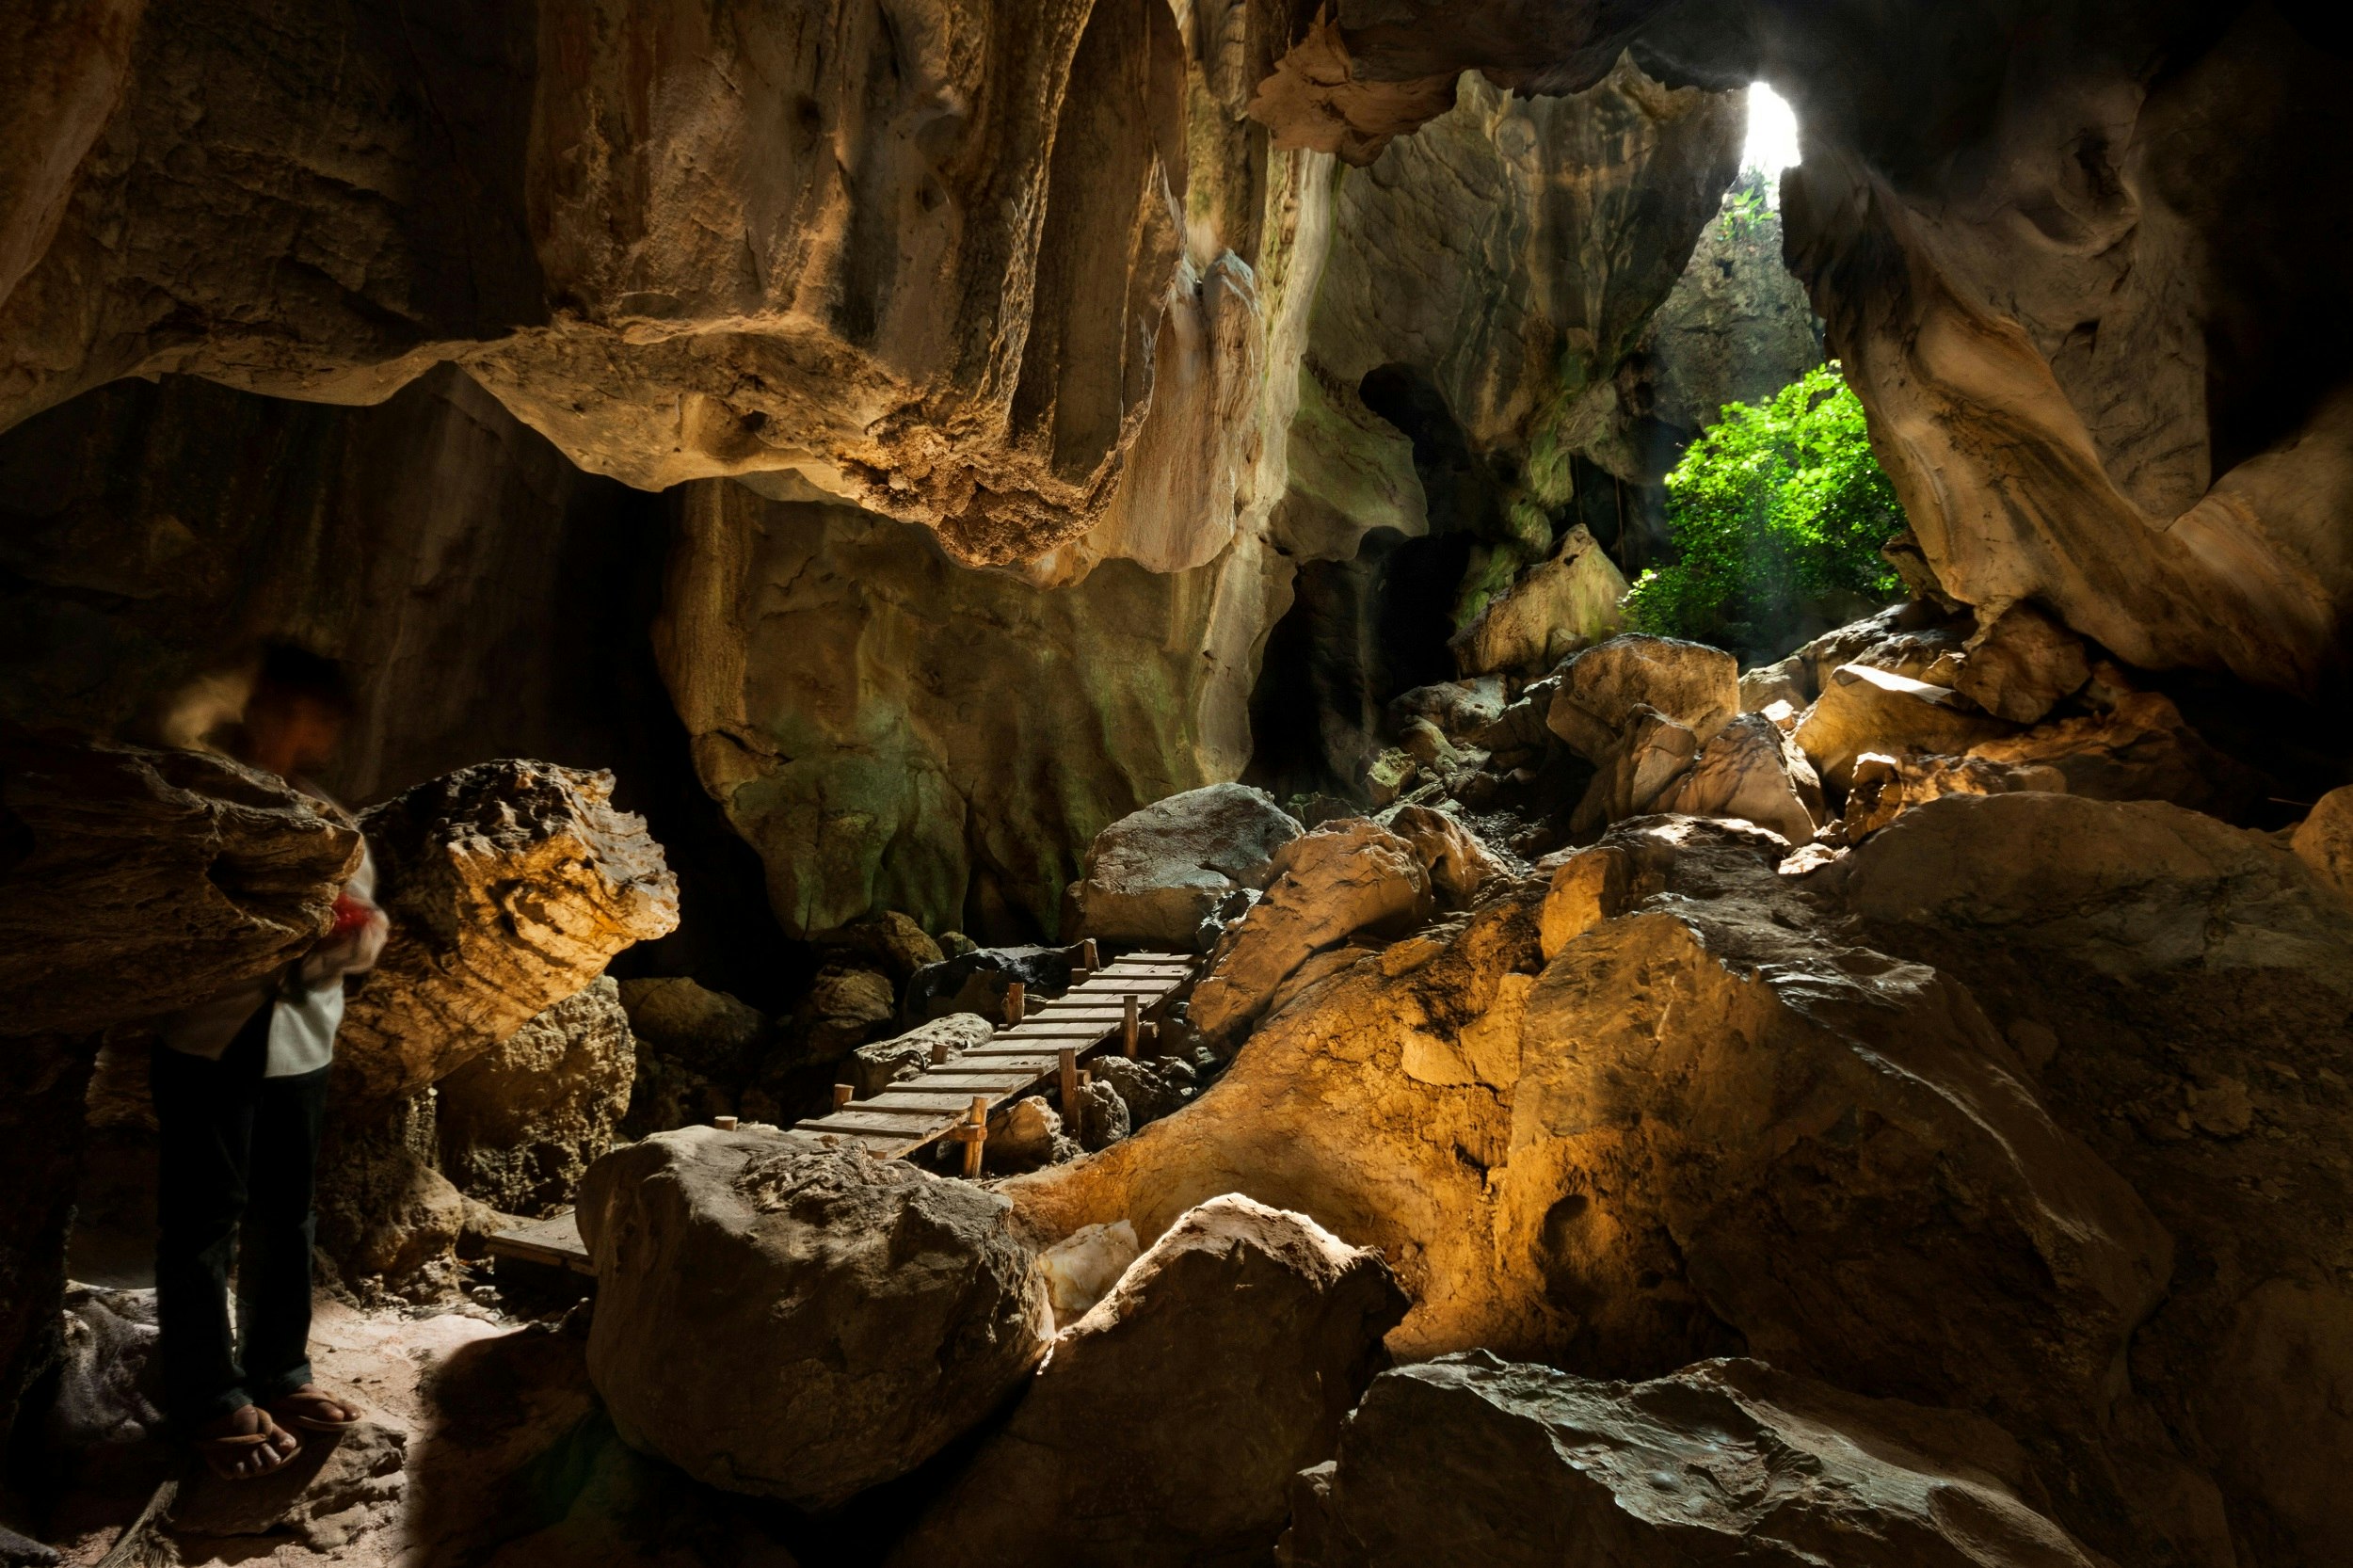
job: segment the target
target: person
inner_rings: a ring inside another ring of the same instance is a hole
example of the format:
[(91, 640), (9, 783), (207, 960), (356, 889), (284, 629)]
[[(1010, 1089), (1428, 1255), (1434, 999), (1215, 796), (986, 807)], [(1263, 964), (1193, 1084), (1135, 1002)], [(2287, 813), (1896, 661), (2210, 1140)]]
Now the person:
[[(332, 1432), (357, 1422), (360, 1409), (316, 1385), (309, 1361), (314, 1176), (334, 1037), (343, 1014), (344, 977), (372, 968), (388, 934), (363, 842), (361, 865), (339, 894), (331, 931), (297, 962), (168, 1018), (152, 1059), (151, 1082), (160, 1141), (156, 1280), (167, 1414), (217, 1476), (242, 1480), (272, 1471), (300, 1451), (299, 1431)], [(352, 689), (338, 664), (295, 646), (276, 644), (264, 650), (233, 754), (253, 768), (277, 775), (342, 815), (306, 778), (329, 760), (353, 711)], [(227, 1296), (232, 1247), (236, 1256), (236, 1333), (233, 1337)]]

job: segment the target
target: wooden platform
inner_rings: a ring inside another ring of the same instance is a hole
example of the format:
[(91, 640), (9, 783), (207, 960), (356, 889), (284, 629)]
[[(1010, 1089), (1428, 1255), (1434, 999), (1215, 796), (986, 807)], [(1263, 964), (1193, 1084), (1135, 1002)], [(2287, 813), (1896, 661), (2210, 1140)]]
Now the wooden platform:
[(494, 1258), (508, 1258), (562, 1269), (579, 1274), (593, 1276), (594, 1267), (579, 1231), (575, 1211), (569, 1210), (549, 1219), (530, 1222), (491, 1235), (487, 1247)]
[(991, 1113), (1060, 1074), (1062, 1050), (1070, 1049), (1080, 1059), (1123, 1042), (1127, 999), (1134, 998), (1140, 1020), (1151, 1024), (1170, 996), (1193, 976), (1194, 960), (1182, 953), (1143, 952), (1118, 960), (1010, 1027), (1000, 1029), (990, 1041), (866, 1100), (851, 1100), (827, 1115), (796, 1123), (797, 1129), (859, 1143), (883, 1158), (902, 1158), (947, 1136), (966, 1137), (974, 1099), (984, 1100)]

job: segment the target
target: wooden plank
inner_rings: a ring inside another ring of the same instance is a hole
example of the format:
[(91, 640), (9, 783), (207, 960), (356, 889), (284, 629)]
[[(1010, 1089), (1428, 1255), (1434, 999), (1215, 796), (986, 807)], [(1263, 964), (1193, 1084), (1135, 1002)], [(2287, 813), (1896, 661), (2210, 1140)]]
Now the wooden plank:
[(593, 1278), (594, 1264), (581, 1237), (575, 1212), (569, 1210), (546, 1220), (535, 1221), (491, 1235), (488, 1246), (492, 1255), (559, 1268)]
[(945, 1122), (942, 1113), (929, 1111), (871, 1111), (856, 1109), (802, 1122), (798, 1126), (812, 1130), (863, 1133), (870, 1132), (894, 1137), (915, 1137), (924, 1131), (929, 1124)]
[[(883, 1110), (920, 1110), (930, 1113), (962, 1112), (973, 1097), (989, 1096), (991, 1091), (969, 1085), (916, 1091), (902, 1090), (867, 1101), (856, 1102), (855, 1109), (872, 1107)], [(999, 1093), (1013, 1094), (1016, 1089), (1009, 1088)]]

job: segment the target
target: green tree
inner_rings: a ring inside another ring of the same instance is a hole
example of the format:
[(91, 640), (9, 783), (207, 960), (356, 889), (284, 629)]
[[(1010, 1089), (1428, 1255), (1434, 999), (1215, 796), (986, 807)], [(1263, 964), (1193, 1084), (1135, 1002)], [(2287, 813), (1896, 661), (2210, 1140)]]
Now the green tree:
[(1900, 503), (1870, 449), (1863, 408), (1833, 364), (1817, 368), (1760, 405), (1725, 405), (1719, 423), (1694, 441), (1667, 479), (1669, 531), (1679, 556), (1673, 564), (1642, 572), (1625, 600), (1632, 622), (1642, 630), (1703, 641), (1755, 658), (1777, 657), (1827, 617), (1842, 619), (1858, 599), (1886, 600), (1900, 593), (1900, 579), (1881, 554), (1881, 547), (1907, 525)]

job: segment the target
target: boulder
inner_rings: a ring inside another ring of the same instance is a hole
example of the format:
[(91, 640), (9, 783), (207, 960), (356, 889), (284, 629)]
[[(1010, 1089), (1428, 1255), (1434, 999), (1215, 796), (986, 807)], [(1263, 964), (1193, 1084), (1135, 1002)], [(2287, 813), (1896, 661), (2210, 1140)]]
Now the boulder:
[(1012, 1205), (989, 1191), (790, 1132), (695, 1128), (664, 1133), (612, 1152), (589, 1170), (579, 1209), (582, 1233), (596, 1264), (600, 1290), (588, 1345), (588, 1371), (624, 1440), (710, 1484), (824, 1510), (919, 1464), (992, 1409), (1026, 1377), (1045, 1351), (1051, 1313), (1033, 1255), (1011, 1232)]
[(2353, 786), (2344, 786), (2324, 794), (2292, 834), (2291, 844), (2294, 853), (2307, 864), (2318, 879), (2353, 900)]
[(1132, 1224), (1124, 1220), (1108, 1224), (1088, 1226), (1040, 1253), (1039, 1267), (1047, 1281), (1057, 1324), (1064, 1329), (1077, 1323), (1115, 1284), (1143, 1250)]
[(1091, 1065), (1096, 1080), (1109, 1086), (1125, 1103), (1131, 1130), (1182, 1108), (1193, 1096), (1196, 1077), (1191, 1065), (1176, 1057), (1153, 1062), (1109, 1056), (1097, 1058)]
[(439, 1167), (438, 1098), (429, 1091), (390, 1099), (330, 1100), (321, 1142), (317, 1181), (317, 1244), (349, 1282), (371, 1277), (394, 1289), (405, 1288), (432, 1266), (448, 1264), (468, 1221), (467, 1199)]
[(1236, 888), (1264, 888), (1273, 852), (1303, 830), (1264, 791), (1228, 782), (1171, 795), (1117, 821), (1096, 835), (1072, 894), (1080, 935), (1187, 950), (1204, 913)]
[(2042, 719), (2058, 702), (2081, 689), (2090, 677), (2089, 662), (2082, 640), (2041, 611), (2021, 602), (1983, 624), (1969, 639), (1953, 686), (1989, 713), (2012, 722), (2031, 725)]
[(1385, 711), (1392, 726), (1401, 727), (1417, 717), (1435, 724), (1449, 739), (1464, 744), (1498, 719), (1510, 701), (1503, 677), (1484, 676), (1413, 688), (1391, 699)]
[(280, 780), (211, 754), (38, 738), (13, 728), (0, 730), (0, 805), (8, 814), (10, 848), (0, 874), (0, 993), (10, 999), (0, 1031), (12, 1036), (55, 1032), (94, 1033), (111, 1025), (191, 1005), (296, 958), (328, 931), (335, 892), (359, 863), (360, 839), (348, 818)]
[(732, 1083), (755, 1072), (768, 1050), (772, 1024), (766, 1016), (728, 993), (710, 991), (688, 977), (664, 977), (620, 981), (617, 994), (632, 1032), (642, 1048), (668, 1058), (703, 1076)]
[(2071, 962), (2108, 975), (2132, 976), (2178, 968), (2294, 971), (2341, 992), (2353, 992), (2353, 934), (2338, 898), (2277, 838), (2232, 826), (2201, 813), (2164, 803), (2097, 801), (2068, 794), (2032, 792), (1986, 795), (1949, 794), (1910, 810), (1855, 850), (1829, 877), (1850, 911), (1869, 921), (1967, 930), (1982, 939), (2065, 953)]
[(1510, 872), (1460, 819), (1427, 807), (1407, 806), (1389, 816), (1388, 830), (1406, 840), (1428, 873), (1433, 891), (1449, 907), (1465, 907), (1485, 883)]
[(977, 1013), (995, 1021), (1003, 1017), (1005, 998), (1012, 983), (1022, 983), (1032, 1008), (1046, 996), (1058, 995), (1069, 988), (1078, 949), (1038, 946), (976, 948), (919, 971), (907, 985), (901, 1017), (914, 1025), (957, 1013)]
[(1337, 1461), (1304, 1473), (1284, 1560), (1300, 1568), (1373, 1568), (1377, 1564), (1474, 1562), (1497, 1568), (1613, 1568), (1619, 1564), (1838, 1564), (1842, 1568), (2109, 1568), (2050, 1518), (2024, 1448), (1977, 1415), (1860, 1398), (1750, 1360), (1710, 1359), (1642, 1384), (1598, 1382), (1473, 1351), (1381, 1374), (1341, 1430)]
[(1738, 684), (1741, 712), (1762, 712), (1776, 702), (1786, 702), (1793, 711), (1802, 711), (1816, 696), (1811, 671), (1801, 655), (1792, 655), (1774, 664), (1755, 667), (1740, 674)]
[(1220, 941), (1189, 1005), (1192, 1023), (1212, 1041), (1235, 1036), (1269, 1003), (1283, 982), (1311, 955), (1361, 930), (1412, 922), (1428, 917), (1432, 897), (1429, 874), (1408, 841), (1362, 819), (1343, 819), (1310, 831), (1275, 851), (1266, 893)]
[(2028, 791), (2066, 793), (2067, 780), (2058, 770), (2041, 764), (2009, 764), (1977, 757), (1955, 758), (1912, 753), (1895, 757), (1867, 751), (1857, 758), (1850, 774), (1848, 797), (1842, 815), (1827, 837), (1850, 847), (1889, 824), (1907, 809), (1949, 793), (1992, 794)]
[(903, 984), (920, 968), (941, 961), (948, 954), (911, 917), (896, 911), (887, 911), (881, 915), (855, 922), (812, 938), (820, 948), (833, 950), (866, 960), (865, 967), (881, 970), (896, 984)]
[(919, 1075), (931, 1064), (935, 1047), (945, 1046), (949, 1060), (988, 1041), (996, 1031), (988, 1019), (975, 1013), (955, 1013), (936, 1018), (892, 1038), (857, 1048), (849, 1055), (844, 1080), (852, 1083), (856, 1098), (868, 1098), (884, 1091), (890, 1083)]
[(1077, 1158), (1080, 1151), (1078, 1142), (1065, 1128), (1064, 1119), (1043, 1095), (1028, 1095), (999, 1110), (989, 1120), (984, 1155), (988, 1168), (998, 1173), (1026, 1171)]
[(2187, 724), (2175, 704), (2162, 694), (2126, 691), (2102, 711), (2044, 723), (2025, 731), (1986, 739), (1966, 748), (1971, 755), (2004, 763), (2053, 767), (2066, 779), (2066, 792), (2092, 799), (2166, 801), (2225, 818), (2237, 818), (2261, 800), (2265, 788), (2260, 776), (2214, 748)]
[(1910, 750), (1958, 756), (2010, 728), (1948, 689), (1862, 664), (1847, 664), (1833, 670), (1823, 683), (1820, 696), (1799, 723), (1794, 740), (1826, 782), (1842, 793), (1847, 789), (1855, 759), (1865, 751), (1888, 754)]
[(1665, 808), (1662, 803), (1675, 793), (1698, 755), (1701, 742), (1689, 728), (1642, 704), (1629, 712), (1615, 745), (1605, 757), (1570, 820), (1572, 833), (1590, 833), (1624, 819)]
[(1625, 623), (1620, 605), (1629, 587), (1625, 576), (1582, 524), (1572, 525), (1554, 555), (1529, 570), (1504, 593), (1495, 598), (1449, 642), (1459, 669), (1466, 676), (1549, 669), (1566, 656), (1617, 632)]
[(1779, 834), (1796, 847), (1809, 843), (1827, 814), (1818, 779), (1810, 762), (1767, 714), (1748, 712), (1732, 719), (1702, 748), (1687, 773), (1655, 797), (1657, 809), (1693, 815), (1747, 820)]
[(1442, 729), (1430, 720), (1415, 718), (1401, 726), (1400, 745), (1420, 767), (1439, 777), (1462, 764), (1464, 758)]
[(535, 1015), (582, 989), (622, 948), (668, 934), (678, 923), (677, 883), (640, 817), (612, 808), (613, 776), (522, 760), (468, 767), (418, 786), (362, 814), (393, 931), (377, 966), (352, 986), (338, 1041), (336, 1069), (349, 1095), (380, 1098), (415, 1093), (502, 1041)]
[(572, 1204), (586, 1168), (610, 1148), (631, 1099), (636, 1047), (614, 980), (601, 976), (578, 994), (540, 1013), (497, 1047), (470, 1061), (437, 1085), (436, 1108), (440, 1167), (462, 1193), (506, 1213), (541, 1216)]
[(1557, 671), (1559, 684), (1545, 718), (1550, 731), (1595, 764), (1606, 763), (1618, 753), (1638, 708), (1647, 708), (1689, 730), (1703, 744), (1740, 711), (1737, 663), (1731, 654), (1704, 645), (1636, 632), (1619, 636), (1575, 655)]
[(1376, 754), (1366, 766), (1364, 784), (1366, 797), (1377, 809), (1391, 805), (1415, 786), (1419, 776), (1419, 766), (1413, 755), (1402, 747), (1392, 747)]
[(1182, 1215), (1055, 1344), (1054, 1352), (1010, 1418), (892, 1555), (893, 1564), (1032, 1564), (1039, 1568), (1168, 1568), (1265, 1562), (1284, 1527), (1291, 1475), (1329, 1456), (1350, 1406), (1385, 1360), (1381, 1338), (1404, 1312), (1405, 1298), (1378, 1255), (1348, 1246), (1308, 1219), (1237, 1196), (1219, 1196)]
[(1110, 1084), (1090, 1080), (1079, 1085), (1076, 1107), (1065, 1107), (1064, 1122), (1074, 1126), (1077, 1140), (1082, 1151), (1096, 1152), (1127, 1137), (1131, 1128), (1125, 1100)]
[(792, 1060), (797, 1064), (824, 1064), (837, 1062), (887, 1030), (898, 1014), (898, 991), (888, 976), (872, 969), (829, 963), (821, 968), (794, 1012)]

